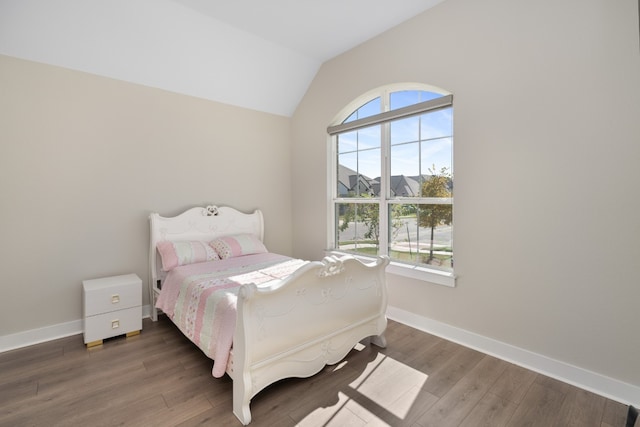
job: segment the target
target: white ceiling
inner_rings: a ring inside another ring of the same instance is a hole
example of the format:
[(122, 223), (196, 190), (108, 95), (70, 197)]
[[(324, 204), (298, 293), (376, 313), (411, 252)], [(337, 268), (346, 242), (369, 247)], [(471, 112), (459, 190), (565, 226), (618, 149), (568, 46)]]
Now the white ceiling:
[(255, 0), (172, 0), (211, 17), (322, 62), (332, 58), (436, 5), (444, 0)]
[(288, 117), (292, 115), (323, 62), (342, 53), (439, 3), (443, 0), (94, 0), (0, 0), (0, 54), (41, 62), (274, 114)]

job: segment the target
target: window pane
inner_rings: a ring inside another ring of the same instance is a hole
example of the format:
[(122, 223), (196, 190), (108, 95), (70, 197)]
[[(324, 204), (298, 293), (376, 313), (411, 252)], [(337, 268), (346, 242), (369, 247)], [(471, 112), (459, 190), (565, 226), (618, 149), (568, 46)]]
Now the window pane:
[[(370, 187), (378, 183), (377, 178), (379, 178), (381, 167), (381, 151), (380, 148), (362, 151), (358, 152), (359, 160), (359, 172), (364, 178), (370, 181)], [(378, 190), (373, 194), (378, 195)]]
[(354, 131), (357, 133), (358, 149), (361, 150), (369, 148), (380, 148), (381, 144), (381, 125), (375, 125), (368, 127), (364, 128)]
[(343, 133), (337, 136), (337, 153), (344, 153), (353, 151), (357, 151), (358, 135), (357, 131), (353, 131), (349, 132)]
[(453, 267), (452, 224), (452, 205), (448, 204), (426, 204), (418, 206), (417, 213), (418, 236), (419, 262), (441, 268), (451, 270)]
[(389, 184), (391, 197), (418, 197), (420, 193), (420, 149), (419, 138), (420, 118), (416, 116), (396, 121), (390, 123), (390, 138), (391, 142), (390, 155), (390, 180)]
[(389, 251), (389, 256), (395, 260), (420, 264), (427, 264), (445, 270), (452, 270), (453, 256), (451, 219), (452, 205), (444, 205), (391, 204), (389, 210), (390, 226)]
[(356, 120), (378, 114), (382, 111), (381, 108), (381, 98), (379, 97), (372, 100), (360, 107), (346, 119), (343, 123), (347, 123)]
[(389, 222), (390, 226), (389, 247), (389, 257), (395, 260), (414, 263), (420, 263), (417, 244), (418, 240), (418, 230), (416, 221), (417, 209), (417, 205), (413, 204), (391, 204), (389, 207)]
[(381, 144), (381, 125), (374, 125), (369, 127), (343, 133), (337, 135), (337, 149), (338, 153), (342, 153), (371, 148), (380, 148)]
[[(453, 151), (452, 142), (452, 138), (441, 138), (422, 142), (421, 153), (422, 175), (445, 174), (451, 178), (453, 170), (452, 165), (452, 157)], [(443, 168), (447, 169), (443, 172)]]
[(355, 170), (339, 164), (337, 180), (337, 196), (343, 198), (362, 198), (377, 197), (379, 193), (379, 181), (358, 173)]
[(409, 90), (405, 91), (398, 91), (390, 93), (390, 110), (393, 110), (411, 105), (421, 102), (420, 99), (420, 91), (414, 90)]
[(444, 137), (451, 137), (453, 133), (452, 108), (450, 107), (444, 109), (424, 114), (420, 116), (421, 120), (421, 139), (428, 139)]
[(442, 168), (439, 170), (430, 170), (433, 174), (425, 176), (421, 188), (421, 197), (430, 197), (447, 199), (453, 197), (453, 181), (451, 175), (446, 168)]
[(356, 191), (357, 189), (356, 185), (357, 179), (357, 152), (350, 152), (352, 153), (340, 154), (338, 156), (337, 187), (337, 197), (353, 197), (357, 195)]
[(432, 182), (423, 184), (423, 197), (452, 197), (452, 190), (453, 184), (452, 180), (453, 168), (452, 158), (453, 154), (453, 141), (452, 134), (453, 130), (452, 121), (452, 109), (449, 108), (425, 114), (420, 116), (421, 132), (421, 151), (420, 156), (421, 168), (421, 172), (426, 181), (430, 181), (430, 177), (436, 176), (445, 177), (447, 178), (438, 182), (440, 186), (437, 189), (436, 182)]
[(414, 143), (391, 146), (391, 168), (390, 191), (391, 197), (418, 197), (420, 194), (420, 165), (419, 161), (420, 157), (420, 143)]
[(379, 251), (379, 207), (378, 203), (336, 203), (336, 232), (337, 249), (369, 255), (378, 255)]
[(391, 144), (394, 145), (400, 143), (418, 141), (420, 138), (420, 117), (414, 116), (390, 122), (391, 140)]
[[(375, 179), (380, 173), (381, 168), (380, 125), (338, 135), (338, 147), (337, 162), (338, 166), (337, 175), (337, 197), (370, 197), (379, 195), (379, 181)], [(340, 147), (345, 147), (343, 151)]]
[(414, 90), (408, 90), (406, 91), (398, 91), (390, 93), (390, 110), (393, 110), (411, 105), (442, 97), (443, 95), (438, 93), (426, 91)]

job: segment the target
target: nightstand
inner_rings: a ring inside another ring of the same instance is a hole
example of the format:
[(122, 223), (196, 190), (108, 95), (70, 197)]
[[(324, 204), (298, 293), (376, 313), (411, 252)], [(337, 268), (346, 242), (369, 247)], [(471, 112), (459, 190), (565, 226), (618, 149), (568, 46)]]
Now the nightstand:
[(140, 278), (135, 274), (120, 275), (83, 281), (83, 307), (84, 329), (84, 341), (88, 348), (101, 345), (104, 339), (124, 334), (128, 337), (139, 334), (142, 327), (142, 283)]

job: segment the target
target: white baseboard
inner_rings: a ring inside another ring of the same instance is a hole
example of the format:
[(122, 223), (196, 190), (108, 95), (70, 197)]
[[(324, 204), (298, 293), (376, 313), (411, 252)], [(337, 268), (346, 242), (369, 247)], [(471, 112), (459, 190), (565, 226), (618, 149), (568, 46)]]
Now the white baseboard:
[(624, 404), (638, 406), (640, 402), (640, 386), (630, 384), (526, 350), (489, 338), (393, 307), (388, 307), (387, 314), (389, 318), (415, 328), (479, 351), (564, 382)]
[[(80, 319), (72, 321), (58, 324), (16, 333), (8, 335), (0, 336), (0, 353), (36, 344), (53, 340), (83, 333), (83, 320)], [(142, 309), (143, 318), (150, 317), (150, 305), (144, 305)]]
[(8, 335), (0, 336), (0, 352), (4, 352), (36, 344), (61, 338), (83, 333), (83, 323), (82, 319), (72, 321), (63, 323), (25, 331)]
[(151, 317), (151, 306), (149, 305), (145, 305), (143, 306), (142, 307), (142, 316), (144, 318), (142, 319)]

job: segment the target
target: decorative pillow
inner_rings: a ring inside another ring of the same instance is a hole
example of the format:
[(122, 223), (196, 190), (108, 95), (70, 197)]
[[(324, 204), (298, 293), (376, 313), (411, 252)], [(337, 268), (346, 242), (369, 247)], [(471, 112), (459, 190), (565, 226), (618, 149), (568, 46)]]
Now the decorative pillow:
[(196, 241), (175, 241), (177, 242), (162, 241), (157, 244), (157, 249), (160, 255), (162, 262), (162, 270), (169, 271), (178, 266), (220, 259), (217, 253), (206, 242)]
[(262, 253), (266, 253), (267, 250), (263, 243), (254, 235), (250, 234), (240, 234), (238, 235), (223, 236), (214, 240), (209, 243), (211, 247), (215, 250), (220, 258), (224, 259), (246, 255)]

